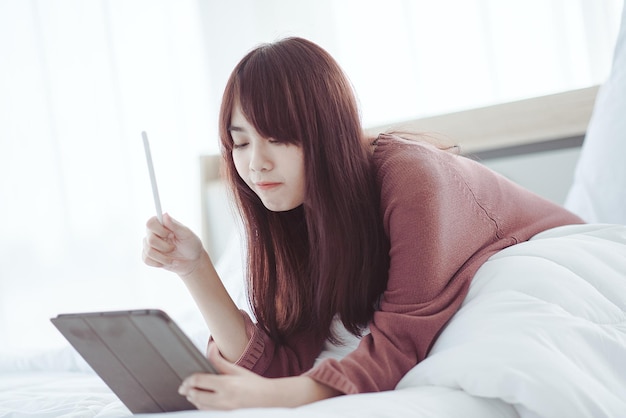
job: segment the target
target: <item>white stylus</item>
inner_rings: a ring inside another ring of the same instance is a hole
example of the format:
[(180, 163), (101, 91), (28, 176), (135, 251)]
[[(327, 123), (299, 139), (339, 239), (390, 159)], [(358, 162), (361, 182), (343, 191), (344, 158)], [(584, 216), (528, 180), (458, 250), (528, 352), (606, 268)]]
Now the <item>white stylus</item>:
[(156, 180), (154, 168), (149, 144), (147, 135), (145, 131), (142, 131), (143, 144), (150, 177), (153, 195), (156, 211), (157, 217), (160, 223), (163, 224), (162, 216), (162, 212), (158, 190)]

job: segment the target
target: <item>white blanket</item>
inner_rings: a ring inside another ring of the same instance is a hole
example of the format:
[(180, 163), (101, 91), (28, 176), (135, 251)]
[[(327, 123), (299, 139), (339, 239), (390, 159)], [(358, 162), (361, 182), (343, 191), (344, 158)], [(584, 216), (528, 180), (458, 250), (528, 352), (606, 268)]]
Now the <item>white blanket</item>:
[(416, 367), (404, 378), (399, 387), (429, 385), (459, 388), (472, 395), (500, 399), (515, 406), (521, 417), (626, 417), (626, 227), (595, 225), (557, 228), (538, 235), (531, 241), (508, 248), (494, 256), (478, 271), (463, 306), (437, 341), (428, 358)]
[[(340, 397), (294, 409), (261, 409), (226, 412), (188, 411), (166, 416), (215, 417), (405, 417), (560, 417), (626, 417), (626, 226), (608, 225), (582, 225), (557, 228), (538, 235), (530, 241), (504, 250), (492, 257), (476, 274), (464, 304), (442, 333), (428, 357), (409, 372), (394, 391)], [(0, 417), (43, 416), (60, 416), (103, 417), (130, 415), (94, 375), (78, 373), (47, 384), (48, 373), (40, 372), (32, 374), (3, 374), (0, 378)], [(165, 414), (149, 414), (150, 417), (165, 417)], [(332, 347), (324, 355), (334, 355)]]

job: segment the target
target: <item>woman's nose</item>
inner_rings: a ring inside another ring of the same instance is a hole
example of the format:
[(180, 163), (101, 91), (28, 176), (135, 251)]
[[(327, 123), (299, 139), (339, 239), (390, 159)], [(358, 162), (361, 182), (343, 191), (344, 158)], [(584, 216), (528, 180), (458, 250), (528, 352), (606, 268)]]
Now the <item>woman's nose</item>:
[(250, 170), (258, 172), (262, 171), (266, 171), (270, 170), (272, 166), (270, 158), (263, 145), (259, 144), (252, 147), (252, 151), (250, 161)]

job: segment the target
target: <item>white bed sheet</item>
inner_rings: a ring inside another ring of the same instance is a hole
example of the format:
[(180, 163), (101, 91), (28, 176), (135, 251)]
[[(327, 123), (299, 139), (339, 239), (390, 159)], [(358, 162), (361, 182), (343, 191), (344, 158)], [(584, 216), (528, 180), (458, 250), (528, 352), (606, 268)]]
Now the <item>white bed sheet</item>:
[[(510, 247), (491, 258), (476, 274), (464, 304), (440, 336), (428, 357), (405, 376), (394, 391), (340, 397), (294, 409), (260, 409), (225, 412), (190, 411), (171, 414), (146, 414), (151, 418), (168, 416), (203, 417), (399, 417), (556, 417), (626, 417), (626, 225), (580, 225), (557, 228), (540, 234), (529, 242)], [(64, 363), (73, 373), (64, 372), (57, 367), (48, 370), (36, 361), (26, 362), (35, 365), (31, 370), (0, 370), (0, 417), (54, 416), (75, 417), (99, 417), (126, 416), (131, 415), (94, 374), (82, 370), (79, 362), (68, 361), (65, 351)]]
[[(424, 386), (417, 388), (408, 388), (376, 394), (365, 394), (329, 400), (295, 410), (286, 408), (252, 409), (224, 412), (186, 411), (175, 413), (151, 414), (141, 414), (137, 416), (150, 417), (251, 417), (255, 418), (284, 417), (369, 417), (436, 417), (455, 418), (460, 416), (469, 417), (488, 417), (514, 418), (518, 416), (512, 407), (500, 401), (474, 397), (460, 390), (442, 387)], [(56, 372), (22, 372), (0, 376), (0, 393), (10, 394), (12, 399), (4, 399), (5, 395), (0, 395), (0, 416), (7, 417), (69, 418), (88, 417), (101, 418), (126, 417), (132, 415), (96, 375), (88, 373), (72, 372), (68, 373)]]
[(7, 417), (68, 418), (91, 417), (106, 418), (127, 416), (131, 415), (129, 411), (110, 390), (98, 376), (93, 373), (85, 372), (26, 371), (3, 373), (0, 377), (0, 417)]

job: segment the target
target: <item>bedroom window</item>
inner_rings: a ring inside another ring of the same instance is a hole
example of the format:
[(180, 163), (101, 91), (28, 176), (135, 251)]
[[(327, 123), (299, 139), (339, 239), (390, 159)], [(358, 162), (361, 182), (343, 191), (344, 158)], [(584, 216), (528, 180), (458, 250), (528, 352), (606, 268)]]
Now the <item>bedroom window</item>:
[[(433, 2), (405, 0), (382, 2), (376, 0), (331, 2), (337, 51), (347, 72), (351, 76), (362, 103), (364, 124), (376, 125), (428, 115), (438, 114), (570, 90), (601, 83), (609, 71), (611, 54), (619, 23), (621, 1), (505, 0), (468, 1), (446, 0)], [(346, 24), (358, 7), (359, 27)]]

